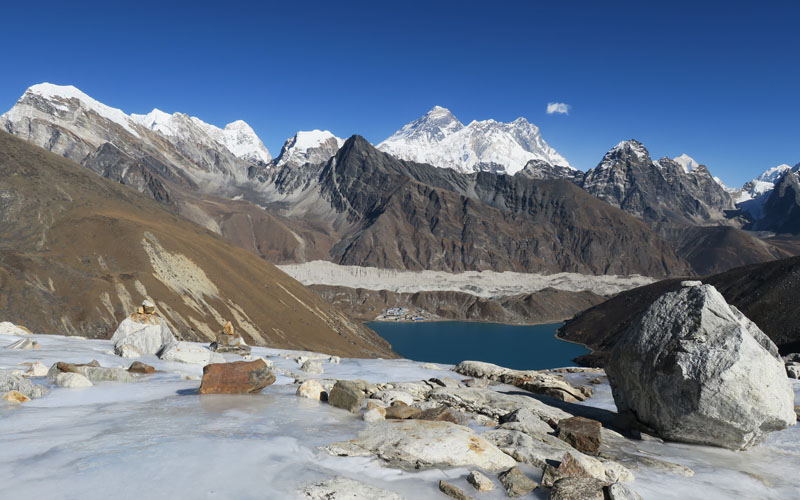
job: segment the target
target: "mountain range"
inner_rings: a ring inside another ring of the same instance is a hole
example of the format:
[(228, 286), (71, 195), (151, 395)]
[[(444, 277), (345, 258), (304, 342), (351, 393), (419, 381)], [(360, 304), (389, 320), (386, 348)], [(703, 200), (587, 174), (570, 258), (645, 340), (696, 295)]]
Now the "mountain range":
[(785, 188), (769, 190), (760, 219), (736, 205), (743, 194), (727, 189), (704, 167), (686, 155), (652, 161), (645, 146), (634, 140), (623, 141), (608, 152), (596, 167), (585, 172), (575, 169), (542, 139), (539, 129), (522, 118), (506, 124), (490, 120), (462, 124), (446, 108), (436, 107), (375, 147), (357, 135), (345, 141), (326, 131), (299, 132), (287, 141), (275, 159), (248, 125), (238, 120), (221, 129), (181, 113), (168, 114), (155, 110), (145, 115), (129, 115), (96, 101), (73, 87), (40, 84), (29, 88), (12, 109), (0, 117), (0, 127), (28, 141), (81, 164), (104, 177), (129, 186), (237, 245), (277, 264), (321, 259), (341, 264), (416, 270), (428, 269), (455, 272), (484, 269), (550, 273), (566, 271), (590, 274), (639, 274), (656, 277), (717, 272), (737, 266), (793, 255), (797, 246), (792, 236), (779, 238), (742, 229), (798, 234), (791, 222), (797, 203), (791, 175), (774, 179), (775, 184), (787, 179)]

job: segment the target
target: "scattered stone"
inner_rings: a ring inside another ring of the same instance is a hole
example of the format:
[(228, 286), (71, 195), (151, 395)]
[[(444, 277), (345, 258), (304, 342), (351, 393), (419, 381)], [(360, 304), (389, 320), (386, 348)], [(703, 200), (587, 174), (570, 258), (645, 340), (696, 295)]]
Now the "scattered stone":
[(342, 359), (338, 356), (330, 356), (328, 360), (329, 363), (334, 364), (340, 364), (341, 360)]
[(296, 392), (297, 396), (314, 400), (323, 400), (323, 395), (325, 392), (323, 387), (316, 379), (309, 379), (300, 384)]
[(153, 313), (145, 313), (144, 304), (138, 312), (131, 315), (121, 322), (111, 339), (116, 354), (127, 358), (138, 357), (145, 355), (154, 355), (167, 350), (177, 342), (164, 319)]
[(21, 404), (32, 400), (27, 396), (18, 391), (8, 391), (0, 398), (9, 402)]
[(440, 422), (413, 420), (389, 420), (373, 423), (354, 440), (332, 444), (326, 448), (330, 454), (340, 456), (368, 456), (375, 455), (392, 465), (412, 469), (427, 467), (471, 466), (493, 471), (503, 470), (515, 465), (516, 461), (477, 434), (470, 428), (446, 422)]
[(421, 365), (420, 363), (420, 368), (432, 370), (444, 370), (440, 366), (432, 363), (422, 363)]
[(608, 496), (610, 500), (644, 500), (641, 496), (627, 485), (620, 483), (614, 483), (607, 487)]
[(520, 431), (530, 435), (546, 434), (550, 433), (552, 429), (549, 424), (544, 421), (528, 408), (520, 408), (499, 418), (500, 428), (504, 429)]
[(474, 378), (472, 379), (466, 379), (462, 381), (467, 387), (484, 388), (489, 388), (489, 380), (482, 378)]
[(211, 363), (218, 364), (225, 363), (225, 358), (221, 355), (208, 349), (201, 345), (188, 342), (179, 342), (172, 345), (159, 355), (160, 359), (167, 361), (174, 361), (189, 364), (206, 365)]
[(369, 423), (386, 420), (386, 409), (381, 407), (374, 407), (366, 410), (362, 417), (364, 421)]
[(568, 477), (556, 481), (550, 492), (549, 500), (604, 500), (604, 483), (596, 479), (584, 477)]
[(216, 341), (211, 343), (209, 347), (210, 350), (215, 352), (236, 354), (244, 357), (251, 353), (251, 348), (247, 345), (242, 337), (235, 335), (234, 327), (229, 320), (223, 327), (222, 332), (218, 333)]
[(519, 431), (500, 429), (486, 432), (481, 436), (520, 462), (527, 463), (535, 467), (546, 469), (552, 462), (562, 462), (565, 454), (569, 453), (587, 473), (591, 477), (610, 483), (620, 481), (632, 481), (634, 477), (630, 470), (618, 463), (611, 460), (600, 461), (599, 459), (586, 455), (576, 450), (563, 441), (549, 434), (529, 435)]
[(548, 463), (544, 469), (542, 479), (542, 485), (546, 487), (552, 487), (559, 479), (567, 477), (592, 477), (585, 467), (570, 453), (565, 453), (560, 463), (556, 466)]
[(596, 455), (599, 451), (601, 443), (601, 433), (602, 425), (600, 422), (582, 417), (570, 417), (570, 418), (559, 420), (557, 429), (558, 433), (558, 438), (567, 443), (579, 451), (592, 455)]
[(388, 419), (400, 419), (402, 420), (418, 418), (418, 416), (422, 414), (421, 410), (417, 408), (403, 404), (394, 404), (386, 409), (385, 418)]
[(304, 498), (308, 500), (404, 500), (406, 499), (390, 491), (382, 489), (354, 480), (342, 477), (338, 477), (324, 482), (312, 484), (305, 487), (303, 491)]
[(300, 370), (310, 374), (322, 374), (324, 370), (322, 366), (319, 362), (311, 360), (306, 360), (300, 368)]
[(127, 370), (132, 373), (147, 374), (152, 374), (156, 372), (154, 367), (139, 361), (134, 361)]
[(562, 410), (546, 404), (534, 398), (524, 395), (505, 394), (489, 389), (467, 388), (456, 389), (448, 388), (439, 388), (429, 392), (428, 399), (438, 402), (452, 408), (456, 408), (469, 413), (477, 413), (497, 420), (501, 417), (521, 408), (526, 408), (543, 421), (555, 423), (572, 415)]
[(39, 347), (38, 342), (28, 338), (23, 338), (5, 347), (8, 349), (17, 350), (23, 350), (38, 349)]
[(122, 368), (101, 367), (97, 361), (92, 361), (91, 363), (85, 364), (76, 364), (64, 362), (57, 362), (50, 368), (47, 374), (48, 379), (55, 381), (60, 373), (77, 373), (82, 375), (92, 382), (110, 381), (127, 383), (136, 380), (135, 376), (126, 370)]
[(12, 374), (5, 371), (0, 371), (0, 393), (4, 393), (12, 391), (17, 391), (32, 399), (40, 397), (47, 394), (48, 390), (43, 386), (34, 383), (20, 375)]
[(797, 420), (793, 410), (794, 394), (776, 346), (757, 326), (734, 307), (729, 305), (718, 291), (711, 285), (692, 285), (661, 296), (626, 330), (611, 353), (606, 369), (619, 412), (632, 411), (642, 423), (657, 431), (660, 436), (670, 440), (719, 446), (735, 450), (747, 448), (761, 441), (767, 433), (794, 425)]
[(785, 363), (798, 362), (800, 362), (800, 353), (791, 353), (783, 357)]
[(30, 330), (22, 326), (16, 325), (10, 322), (0, 322), (0, 335), (26, 336), (31, 334)]
[(93, 386), (92, 382), (82, 374), (74, 372), (60, 372), (55, 379), (55, 383), (59, 386), (65, 388), (84, 388)]
[(485, 475), (478, 471), (471, 471), (467, 478), (467, 482), (473, 486), (477, 490), (482, 492), (494, 490), (494, 483)]
[(454, 368), (456, 372), (466, 376), (484, 378), (515, 386), (533, 393), (552, 397), (567, 402), (578, 402), (583, 401), (592, 395), (592, 390), (587, 387), (574, 387), (558, 375), (553, 375), (537, 371), (526, 371), (514, 370), (489, 363), (474, 361), (463, 361)]
[(429, 381), (437, 385), (442, 387), (446, 387), (457, 388), (462, 387), (462, 384), (457, 380), (451, 377), (439, 377), (437, 378), (430, 378)]
[(467, 495), (459, 488), (443, 480), (439, 480), (439, 490), (446, 495), (457, 500), (474, 500), (474, 498)]
[(47, 366), (40, 362), (36, 361), (28, 364), (29, 368), (27, 372), (24, 373), (24, 376), (29, 377), (42, 377), (47, 375), (48, 371)]
[(414, 397), (410, 394), (406, 392), (402, 391), (394, 390), (385, 390), (374, 393), (371, 397), (375, 399), (378, 399), (390, 405), (396, 401), (400, 401), (408, 405), (412, 405), (414, 402)]
[(794, 379), (800, 379), (800, 363), (796, 362), (792, 362), (785, 365), (787, 376)]
[(497, 475), (506, 492), (509, 497), (519, 497), (528, 494), (538, 487), (537, 483), (526, 476), (518, 467), (515, 466)]
[(155, 304), (151, 301), (149, 299), (145, 299), (142, 303), (141, 307), (142, 309), (143, 314), (155, 314)]
[(414, 418), (419, 420), (438, 421), (447, 421), (456, 424), (461, 424), (457, 416), (447, 407), (443, 405), (420, 411)]
[(354, 414), (359, 412), (364, 403), (364, 394), (359, 386), (364, 384), (360, 384), (356, 381), (340, 380), (334, 386), (330, 392), (328, 398), (328, 402), (333, 406), (347, 410)]
[(201, 394), (250, 394), (259, 393), (265, 387), (275, 382), (276, 378), (264, 361), (259, 359), (251, 362), (242, 361), (227, 363), (215, 363), (204, 366), (203, 376), (199, 392)]

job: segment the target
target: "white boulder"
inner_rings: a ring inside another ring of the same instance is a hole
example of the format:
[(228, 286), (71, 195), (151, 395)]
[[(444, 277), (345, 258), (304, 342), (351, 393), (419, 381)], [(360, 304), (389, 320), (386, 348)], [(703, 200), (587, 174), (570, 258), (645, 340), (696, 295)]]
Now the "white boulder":
[(206, 365), (210, 363), (225, 363), (226, 361), (222, 355), (212, 351), (199, 344), (184, 342), (178, 342), (165, 349), (160, 355), (160, 359), (167, 361), (175, 361), (189, 364)]
[(88, 378), (81, 374), (73, 372), (63, 372), (56, 375), (55, 382), (58, 386), (66, 388), (84, 388), (93, 386), (92, 382)]
[(677, 291), (663, 295), (622, 335), (611, 354), (606, 369), (619, 412), (630, 410), (643, 423), (653, 428), (664, 438), (676, 441), (714, 445), (736, 450), (757, 444), (768, 432), (792, 426), (796, 420), (793, 406), (794, 394), (776, 346), (756, 325), (726, 301), (713, 286), (690, 283)]
[(316, 379), (310, 379), (303, 382), (298, 388), (296, 392), (297, 396), (309, 399), (317, 400), (321, 400), (323, 392), (325, 392), (323, 387)]
[(340, 456), (366, 456), (375, 455), (393, 465), (407, 468), (473, 466), (492, 471), (499, 471), (515, 466), (516, 461), (492, 444), (475, 433), (472, 429), (445, 421), (403, 420), (393, 420), (372, 423), (354, 440), (332, 444), (326, 448), (330, 454)]
[(176, 344), (176, 340), (164, 319), (154, 314), (141, 314), (137, 313), (130, 316), (121, 322), (111, 339), (116, 354), (128, 358), (133, 358), (145, 355), (155, 355), (170, 348)]
[(10, 322), (0, 322), (0, 335), (5, 335), (24, 336), (32, 334), (30, 331), (22, 327), (16, 325)]

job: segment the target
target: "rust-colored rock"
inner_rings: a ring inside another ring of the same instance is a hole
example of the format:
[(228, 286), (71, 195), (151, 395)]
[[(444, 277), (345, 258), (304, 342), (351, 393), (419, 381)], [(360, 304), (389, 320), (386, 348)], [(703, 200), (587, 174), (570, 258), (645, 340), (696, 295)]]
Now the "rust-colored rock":
[(602, 439), (601, 434), (602, 423), (597, 421), (578, 416), (564, 419), (558, 421), (558, 438), (567, 443), (577, 450), (587, 454), (596, 455), (599, 451)]
[(199, 392), (201, 394), (247, 394), (258, 393), (265, 387), (274, 383), (276, 379), (264, 360), (260, 358), (249, 362), (245, 361), (226, 363), (217, 363), (206, 365), (203, 371), (204, 372)]
[(128, 371), (132, 373), (149, 374), (155, 373), (155, 368), (152, 366), (146, 364), (139, 361), (134, 361), (129, 367)]
[(1, 399), (14, 403), (24, 403), (32, 400), (27, 396), (17, 391), (13, 390), (6, 393), (2, 396), (0, 398)]
[(541, 482), (544, 487), (552, 487), (557, 480), (567, 477), (583, 477), (581, 478), (591, 477), (590, 473), (578, 462), (573, 455), (569, 453), (565, 453), (564, 457), (558, 466), (547, 464), (544, 470)]

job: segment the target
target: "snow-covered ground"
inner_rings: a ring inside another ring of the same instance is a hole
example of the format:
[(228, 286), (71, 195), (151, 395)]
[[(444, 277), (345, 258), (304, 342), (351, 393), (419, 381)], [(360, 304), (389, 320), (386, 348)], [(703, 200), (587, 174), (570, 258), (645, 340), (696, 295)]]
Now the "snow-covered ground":
[(598, 276), (573, 273), (540, 274), (528, 273), (483, 271), (471, 271), (456, 273), (437, 271), (412, 271), (356, 266), (345, 266), (325, 261), (312, 261), (307, 263), (280, 265), (280, 269), (305, 285), (317, 284), (376, 290), (386, 290), (399, 293), (413, 293), (421, 291), (458, 291), (486, 298), (508, 296), (534, 292), (549, 288), (567, 291), (590, 291), (600, 295), (610, 295), (654, 282), (655, 279), (638, 275), (626, 276), (608, 275)]
[[(131, 383), (102, 382), (84, 390), (53, 387), (47, 396), (17, 406), (0, 400), (0, 482), (3, 486), (1, 498), (95, 499), (124, 498), (231, 498), (288, 499), (300, 497), (299, 489), (307, 483), (341, 475), (394, 491), (409, 499), (444, 498), (437, 488), (439, 479), (447, 480), (483, 499), (506, 498), (503, 490), (477, 494), (466, 482), (467, 468), (406, 471), (387, 467), (377, 459), (332, 457), (319, 447), (352, 438), (367, 425), (359, 417), (320, 402), (296, 397), (293, 380), (282, 375), (259, 395), (235, 396), (196, 395), (202, 367), (161, 361), (152, 355), (141, 360), (163, 371)], [(744, 453), (706, 447), (634, 441), (631, 446), (656, 457), (691, 467), (697, 473), (690, 478), (662, 470), (638, 469), (632, 486), (646, 499), (800, 498), (800, 430), (797, 426), (771, 435), (765, 444)], [(2, 348), (21, 338), (0, 334), (0, 370), (19, 369), (19, 363), (40, 361), (48, 366), (57, 361), (86, 362), (96, 358), (103, 366), (128, 366), (130, 361), (113, 355), (110, 342), (43, 335), (32, 336), (42, 347), (34, 350), (12, 350)], [(449, 374), (409, 360), (343, 359), (340, 364), (323, 363), (326, 378), (365, 379), (370, 382), (413, 381)], [(271, 359), (278, 369), (298, 371), (298, 363), (280, 356), (293, 352), (254, 347), (253, 353)], [(608, 385), (599, 385), (587, 405), (614, 410)], [(527, 498), (546, 498), (546, 490), (539, 489)], [(523, 465), (530, 476), (538, 481), (540, 472)], [(46, 385), (46, 377), (33, 380)]]

